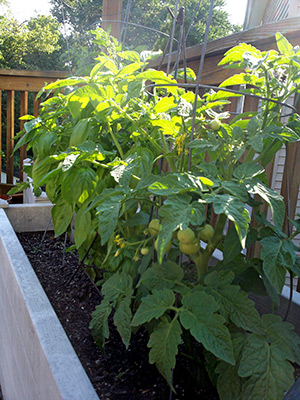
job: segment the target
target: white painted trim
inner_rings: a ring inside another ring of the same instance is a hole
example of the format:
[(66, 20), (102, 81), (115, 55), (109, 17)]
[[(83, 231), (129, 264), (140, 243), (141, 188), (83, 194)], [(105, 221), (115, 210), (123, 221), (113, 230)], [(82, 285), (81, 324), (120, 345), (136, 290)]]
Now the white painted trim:
[[(293, 290), (293, 297), (292, 302), (300, 306), (300, 293), (296, 292), (298, 291)], [(282, 291), (281, 295), (287, 299), (289, 299), (290, 293), (290, 287), (285, 285)]]
[(0, 313), (2, 320), (0, 326), (0, 380), (4, 400), (98, 400), (99, 399), (64, 331), (47, 297), (28, 260), (4, 211), (0, 208)]

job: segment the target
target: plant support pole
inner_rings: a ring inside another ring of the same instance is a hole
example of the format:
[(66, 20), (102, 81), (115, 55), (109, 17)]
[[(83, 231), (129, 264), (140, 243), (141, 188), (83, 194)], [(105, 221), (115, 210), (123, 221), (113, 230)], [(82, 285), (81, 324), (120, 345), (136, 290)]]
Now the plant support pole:
[[(176, 18), (175, 16), (173, 20), (172, 31), (170, 41), (170, 45), (169, 52), (167, 68), (167, 75), (168, 75), (170, 71), (170, 67), (172, 54), (173, 44), (175, 31), (176, 23)], [(174, 14), (176, 17), (178, 8), (179, 2), (179, 0), (176, 0), (175, 12)]]
[[(197, 97), (199, 93), (199, 87), (201, 79), (204, 64), (204, 60), (206, 51), (207, 44), (211, 21), (213, 10), (214, 4), (214, 0), (211, 0), (208, 18), (206, 26), (204, 41), (203, 43), (201, 57), (199, 67), (197, 80), (196, 84), (195, 95), (194, 106), (192, 124), (191, 137), (191, 141), (193, 141), (195, 126), (196, 115), (197, 105)], [(192, 149), (189, 150), (188, 166), (188, 170), (190, 170), (192, 161)]]

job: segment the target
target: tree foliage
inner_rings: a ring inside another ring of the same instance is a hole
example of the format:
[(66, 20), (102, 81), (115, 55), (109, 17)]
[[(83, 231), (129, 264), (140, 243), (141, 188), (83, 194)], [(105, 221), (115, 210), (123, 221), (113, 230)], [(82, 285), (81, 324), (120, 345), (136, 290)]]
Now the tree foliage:
[(60, 24), (51, 16), (46, 16), (40, 15), (36, 17), (32, 18), (28, 21), (21, 24), (15, 19), (8, 15), (0, 16), (0, 68), (17, 69), (38, 69), (45, 70), (62, 69), (63, 66), (59, 59), (62, 49), (63, 43), (61, 34), (59, 30)]
[[(79, 2), (74, 0), (50, 0), (52, 7), (52, 13), (60, 23), (64, 22), (71, 26), (74, 32), (83, 34), (92, 29), (101, 26), (102, 6), (103, 0), (84, 0)], [(163, 31), (168, 34), (171, 32), (171, 17), (167, 9), (169, 7), (174, 11), (174, 2), (169, 0), (162, 1), (158, 0), (145, 1), (143, 0), (134, 0), (131, 7), (129, 21), (130, 22)], [(210, 0), (203, 0), (198, 10), (198, 0), (182, 0), (179, 5), (185, 7), (186, 15), (185, 27), (187, 31), (194, 17), (194, 22), (187, 41), (187, 46), (195, 45), (203, 41), (206, 22), (207, 20)], [(165, 37), (148, 30), (142, 27), (129, 26), (127, 28), (125, 44), (133, 48), (141, 45), (150, 48), (162, 48), (165, 44)], [(222, 8), (224, 5), (224, 0), (215, 0), (213, 15), (210, 31), (209, 40), (225, 36), (240, 28), (230, 23), (227, 12)], [(122, 18), (124, 21), (128, 0), (125, 0), (123, 4)], [(113, 15), (109, 19), (117, 19)]]

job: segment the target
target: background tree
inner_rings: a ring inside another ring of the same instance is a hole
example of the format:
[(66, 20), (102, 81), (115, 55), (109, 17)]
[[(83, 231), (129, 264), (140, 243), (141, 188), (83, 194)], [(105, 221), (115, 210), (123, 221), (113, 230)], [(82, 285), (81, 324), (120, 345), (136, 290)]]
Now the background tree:
[[(61, 59), (61, 55), (64, 50), (65, 42), (59, 30), (60, 25), (54, 17), (40, 15), (29, 20), (21, 24), (8, 12), (6, 15), (0, 16), (0, 68), (11, 69), (50, 70), (60, 70), (64, 68), (64, 63)], [(20, 107), (20, 92), (16, 92), (15, 97), (15, 103), (16, 115)], [(3, 110), (6, 110), (7, 96), (7, 91), (2, 91), (2, 98)], [(29, 113), (33, 113), (33, 94), (29, 92)], [(15, 170), (15, 177), (19, 169), (19, 156), (17, 153), (14, 160)], [(5, 132), (6, 126), (6, 112), (2, 113), (2, 131)], [(5, 135), (2, 135), (2, 150), (6, 153), (6, 146)], [(19, 132), (20, 126), (19, 122), (16, 117), (15, 124), (15, 132)], [(6, 170), (6, 158), (3, 158), (2, 163), (4, 171)]]
[(101, 23), (102, 7), (103, 0), (83, 0), (79, 1), (75, 0), (49, 0), (52, 5), (51, 14), (61, 23), (65, 23), (69, 25), (73, 31), (82, 34), (97, 26), (99, 27)]
[[(79, 2), (75, 0), (50, 0), (52, 7), (51, 11), (54, 17), (61, 23), (67, 23), (73, 32), (84, 34), (89, 30), (101, 26), (102, 0), (83, 0)], [(168, 0), (150, 0), (146, 1), (142, 0), (133, 0), (131, 7), (129, 21), (170, 33), (171, 17), (167, 9), (169, 6), (174, 12), (174, 1)], [(189, 35), (187, 42), (187, 46), (191, 46), (202, 42), (204, 37), (205, 25), (207, 20), (210, 0), (202, 0), (198, 10), (199, 0), (182, 0), (179, 6), (184, 6), (186, 11), (186, 31), (194, 17), (194, 23)], [(211, 40), (228, 35), (240, 29), (240, 27), (230, 23), (227, 12), (223, 9), (225, 2), (224, 0), (215, 0), (213, 15), (209, 38)], [(128, 26), (125, 43), (130, 47), (135, 47), (142, 45), (150, 49), (154, 47), (161, 48), (164, 46), (164, 40), (160, 35), (146, 29), (138, 27)], [(125, 15), (127, 5), (129, 0), (123, 0), (123, 20)], [(110, 19), (114, 19), (113, 15)]]
[(0, 17), (0, 68), (25, 69), (58, 70), (64, 67), (63, 63), (59, 60), (65, 44), (59, 29), (60, 25), (54, 17), (40, 15), (29, 20), (21, 24), (14, 18), (8, 15)]

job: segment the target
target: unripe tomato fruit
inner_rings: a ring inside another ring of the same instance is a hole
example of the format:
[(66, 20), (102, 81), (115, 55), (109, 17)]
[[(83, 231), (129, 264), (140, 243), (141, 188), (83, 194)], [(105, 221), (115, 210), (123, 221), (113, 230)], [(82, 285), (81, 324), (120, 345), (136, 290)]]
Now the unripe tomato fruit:
[(211, 121), (210, 125), (212, 130), (216, 131), (220, 129), (221, 125), (220, 121), (217, 119), (215, 119)]
[(187, 255), (192, 255), (198, 253), (198, 252), (200, 249), (200, 245), (199, 241), (195, 240), (197, 241), (191, 242), (193, 243), (186, 244), (182, 242), (179, 243), (179, 248), (181, 252)]
[(195, 239), (195, 234), (192, 229), (188, 228), (187, 228), (183, 230), (179, 230), (177, 233), (177, 238), (181, 243), (188, 244), (192, 243)]
[[(169, 242), (166, 247), (165, 252), (165, 253), (169, 251), (171, 248), (171, 242)], [(155, 250), (157, 251), (158, 249), (158, 239), (156, 239), (154, 245)]]
[(157, 219), (153, 219), (149, 224), (148, 228), (150, 233), (152, 236), (156, 236), (159, 232), (161, 229), (161, 225), (159, 220)]
[(203, 228), (201, 229), (199, 233), (199, 237), (202, 241), (207, 242), (211, 240), (214, 234), (214, 228), (209, 224), (205, 224)]
[(143, 249), (142, 247), (140, 251), (141, 253), (141, 254), (145, 256), (146, 255), (149, 253), (149, 248), (147, 247), (143, 247)]

